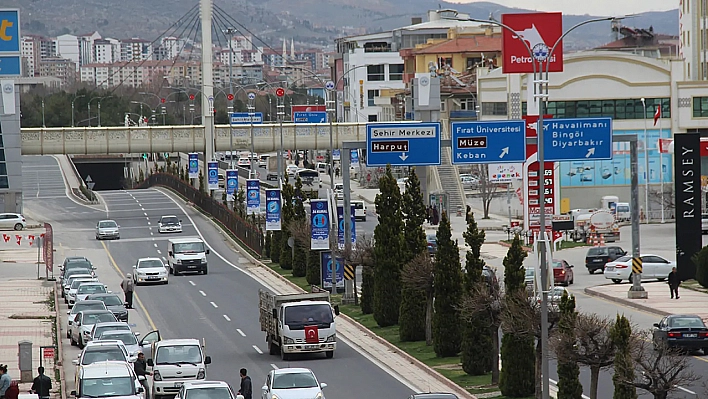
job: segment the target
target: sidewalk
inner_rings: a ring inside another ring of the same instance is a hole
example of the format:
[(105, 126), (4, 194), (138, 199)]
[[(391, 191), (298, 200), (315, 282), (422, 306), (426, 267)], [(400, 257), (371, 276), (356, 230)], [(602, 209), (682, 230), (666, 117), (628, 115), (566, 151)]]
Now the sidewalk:
[(668, 285), (664, 282), (650, 282), (646, 283), (642, 283), (642, 287), (648, 292), (648, 299), (627, 299), (627, 293), (631, 285), (629, 284), (611, 284), (585, 288), (585, 294), (599, 297), (648, 312), (664, 316), (672, 314), (696, 314), (705, 320), (708, 320), (708, 294), (684, 288), (679, 288), (680, 299), (670, 299), (670, 295)]

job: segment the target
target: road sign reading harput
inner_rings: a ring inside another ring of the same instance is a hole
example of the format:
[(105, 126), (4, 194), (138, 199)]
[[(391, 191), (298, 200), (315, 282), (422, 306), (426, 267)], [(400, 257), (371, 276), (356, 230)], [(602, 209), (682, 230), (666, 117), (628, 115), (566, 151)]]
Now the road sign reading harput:
[(434, 122), (432, 123), (407, 123), (389, 124), (381, 123), (367, 124), (367, 166), (385, 166), (389, 163), (393, 166), (424, 166), (441, 164), (441, 150), (440, 123)]
[[(521, 13), (519, 14), (502, 14), (502, 23), (514, 30), (518, 36), (503, 28), (502, 43), (502, 56), (503, 60), (502, 67), (503, 73), (533, 73), (533, 63), (537, 64), (535, 69), (540, 73), (542, 64), (545, 72), (546, 61), (548, 61), (548, 72), (563, 72), (563, 47), (562, 42), (557, 45), (551, 56), (550, 51), (556, 42), (562, 35), (562, 13)], [(523, 44), (522, 39), (531, 50), (534, 56), (529, 55), (527, 47)]]
[(457, 164), (479, 164), (524, 162), (526, 158), (525, 122), (523, 120), (513, 121), (455, 122), (451, 123), (452, 141), (452, 163)]

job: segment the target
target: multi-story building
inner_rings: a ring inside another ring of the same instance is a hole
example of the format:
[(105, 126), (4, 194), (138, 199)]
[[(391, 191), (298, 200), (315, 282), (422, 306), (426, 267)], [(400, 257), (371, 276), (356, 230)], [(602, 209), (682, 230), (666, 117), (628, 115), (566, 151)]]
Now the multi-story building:
[(132, 38), (128, 39), (120, 40), (120, 61), (127, 62), (139, 62), (145, 60), (151, 59), (151, 48), (150, 43), (146, 40), (138, 38)]
[(173, 60), (179, 57), (182, 53), (186, 45), (186, 40), (175, 37), (170, 36), (162, 38), (158, 47), (154, 49), (154, 55), (153, 59), (158, 60)]
[(55, 77), (60, 79), (62, 86), (67, 86), (71, 85), (75, 82), (77, 69), (76, 64), (72, 59), (53, 57), (41, 59), (38, 64), (39, 74), (40, 77)]
[(115, 39), (106, 38), (108, 39), (99, 39), (94, 42), (94, 53), (93, 58), (95, 63), (102, 64), (107, 64), (119, 61), (120, 51), (120, 42)]
[(596, 50), (603, 50), (629, 52), (635, 54), (647, 57), (661, 59), (677, 58), (680, 45), (680, 40), (678, 35), (673, 35), (661, 34), (657, 32), (651, 27), (647, 29), (626, 27), (622, 25), (620, 21), (613, 22), (612, 30), (615, 36), (613, 41), (602, 46), (596, 48)]
[(35, 76), (35, 68), (36, 64), (41, 58), (40, 52), (39, 37), (31, 35), (24, 35), (21, 40), (21, 55), (24, 61), (23, 70), (25, 76), (31, 77)]
[(708, 80), (708, 62), (707, 58), (708, 46), (708, 29), (705, 24), (708, 19), (708, 5), (701, 1), (692, 0), (679, 0), (679, 32), (680, 36), (679, 51), (679, 58), (685, 59), (684, 67), (689, 80)]
[(81, 57), (80, 51), (79, 38), (74, 35), (67, 34), (63, 35), (57, 36), (56, 41), (57, 56), (66, 59), (71, 60), (76, 66), (80, 65)]

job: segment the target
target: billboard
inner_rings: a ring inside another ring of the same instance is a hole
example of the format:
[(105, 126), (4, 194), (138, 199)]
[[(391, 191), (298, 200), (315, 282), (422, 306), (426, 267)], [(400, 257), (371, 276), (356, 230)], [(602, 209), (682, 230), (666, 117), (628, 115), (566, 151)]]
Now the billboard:
[[(518, 14), (503, 14), (501, 22), (515, 31), (516, 35), (506, 29), (502, 29), (502, 69), (503, 73), (533, 73), (533, 66), (536, 65), (536, 70), (540, 72), (542, 64), (545, 70), (548, 63), (548, 72), (563, 72), (563, 47), (562, 42), (557, 45), (552, 56), (549, 52), (556, 42), (562, 35), (562, 13), (520, 13)], [(530, 57), (529, 50), (530, 48), (534, 57)]]
[(488, 164), (488, 181), (491, 183), (509, 183), (515, 180), (521, 180), (523, 177), (523, 163), (506, 163), (504, 164)]
[(677, 269), (680, 280), (685, 281), (696, 277), (696, 266), (692, 260), (693, 256), (702, 249), (701, 218), (701, 198), (703, 194), (700, 188), (701, 181), (700, 140), (700, 133), (680, 133), (674, 135), (674, 164), (676, 172), (675, 183), (676, 225), (675, 229)]

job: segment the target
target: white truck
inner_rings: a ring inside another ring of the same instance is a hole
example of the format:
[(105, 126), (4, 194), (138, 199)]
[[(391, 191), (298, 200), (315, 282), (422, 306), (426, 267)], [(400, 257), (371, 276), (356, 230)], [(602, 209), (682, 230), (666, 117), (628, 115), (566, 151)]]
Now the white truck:
[(260, 320), (261, 330), (266, 333), (266, 341), (271, 355), (280, 354), (283, 360), (288, 360), (291, 354), (312, 353), (319, 353), (324, 352), (327, 358), (332, 358), (336, 349), (336, 328), (335, 319), (339, 312), (338, 306), (331, 307), (329, 292), (277, 295), (261, 289), (259, 295)]
[(607, 210), (601, 210), (590, 213), (577, 213), (573, 218), (575, 229), (570, 233), (574, 241), (586, 241), (589, 236), (594, 233), (598, 236), (602, 236), (605, 242), (615, 242), (620, 240), (620, 232), (619, 227), (614, 219), (614, 215)]

